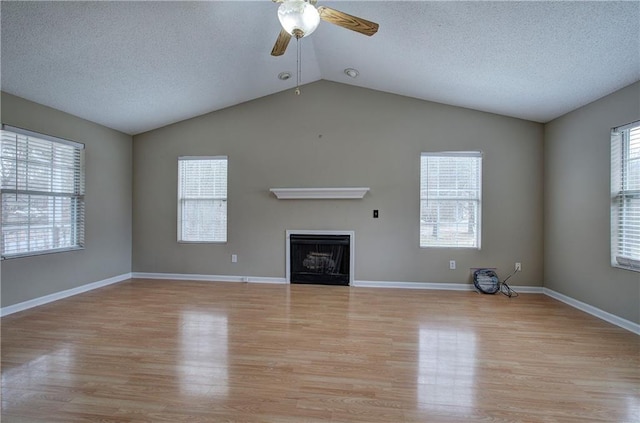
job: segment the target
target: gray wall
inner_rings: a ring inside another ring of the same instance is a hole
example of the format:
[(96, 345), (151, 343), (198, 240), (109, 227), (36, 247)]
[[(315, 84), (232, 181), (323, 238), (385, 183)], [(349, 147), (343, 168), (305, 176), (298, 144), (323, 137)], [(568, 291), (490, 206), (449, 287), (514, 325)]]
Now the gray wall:
[[(132, 160), (131, 137), (2, 92), (2, 122), (87, 144), (87, 245), (86, 250), (3, 261), (2, 266), (2, 307), (133, 271), (242, 276), (284, 277), (284, 230), (289, 229), (348, 229), (356, 231), (356, 280), (467, 283), (471, 266), (497, 266), (502, 274), (510, 271), (515, 261), (523, 262), (523, 271), (512, 280), (518, 285), (541, 285), (640, 324), (640, 275), (609, 266), (609, 128), (640, 119), (640, 82), (566, 115), (544, 126), (530, 122), (322, 81), (306, 86), (299, 98), (288, 91), (203, 116), (134, 137)], [(484, 152), (483, 250), (419, 249), (418, 244), (418, 179), (420, 151), (480, 149)], [(176, 243), (176, 180), (178, 155), (229, 155), (229, 242), (217, 245), (190, 245)], [(324, 201), (278, 201), (267, 191), (270, 187), (370, 186), (371, 190), (363, 200)], [(458, 270), (448, 271), (449, 259), (458, 260)], [(380, 219), (371, 219), (371, 210), (380, 209)], [(230, 254), (239, 254), (239, 263), (231, 264)], [(133, 250), (131, 211), (133, 206)]]
[[(134, 136), (133, 271), (148, 272), (270, 277), (285, 278), (285, 229), (354, 229), (356, 240), (355, 280), (453, 283), (470, 282), (470, 267), (498, 267), (502, 276), (513, 269), (515, 261), (522, 261), (523, 271), (512, 279), (515, 285), (543, 285), (543, 125), (502, 116), (464, 109), (323, 81), (304, 86), (300, 97), (288, 91)], [(419, 249), (419, 168), (421, 151), (476, 150), (484, 151), (482, 250)], [(176, 243), (177, 158), (181, 155), (229, 155), (228, 244), (189, 245)], [(273, 187), (336, 187), (367, 186), (372, 190), (361, 200), (277, 200), (268, 190)], [(457, 259), (458, 270), (448, 270), (448, 260)], [(372, 209), (380, 209), (380, 219), (372, 219)], [(238, 254), (238, 263), (230, 263), (232, 253)]]
[(131, 272), (132, 194), (132, 137), (96, 124), (6, 93), (2, 93), (1, 118), (3, 123), (83, 143), (86, 147), (86, 230), (85, 235), (86, 245), (85, 250), (11, 259), (2, 262), (1, 305), (6, 306)]
[(630, 86), (548, 123), (545, 128), (545, 243), (544, 247), (545, 271), (544, 279), (546, 287), (636, 323), (640, 323), (640, 273), (614, 268), (610, 265), (610, 128), (640, 119), (640, 82)]

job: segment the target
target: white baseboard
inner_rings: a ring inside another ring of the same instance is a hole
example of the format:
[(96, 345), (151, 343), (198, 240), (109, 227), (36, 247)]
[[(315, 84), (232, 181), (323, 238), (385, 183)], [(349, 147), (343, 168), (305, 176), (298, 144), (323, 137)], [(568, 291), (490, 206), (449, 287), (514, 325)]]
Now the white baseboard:
[[(278, 284), (288, 284), (285, 278), (246, 276), (211, 275), (132, 272), (124, 274), (30, 300), (12, 305), (0, 308), (0, 317), (2, 317), (61, 299), (134, 278), (142, 279), (175, 280), (184, 280), (218, 282), (240, 282)], [(547, 288), (532, 286), (511, 286), (517, 293), (533, 293), (546, 295), (617, 326), (640, 335), (640, 325)], [(353, 287), (392, 288), (434, 290), (469, 291), (475, 290), (472, 284), (454, 283), (439, 283), (355, 280), (352, 284)]]
[[(640, 325), (617, 316), (547, 288), (532, 286), (511, 286), (517, 293), (528, 293), (543, 294), (551, 297), (571, 306), (636, 334), (640, 335)], [(445, 283), (405, 282), (383, 281), (354, 281), (353, 286), (358, 287), (391, 288), (420, 289), (464, 291), (470, 291), (474, 290), (473, 284)]]
[(473, 290), (473, 284), (445, 283), (437, 283), (415, 282), (385, 281), (377, 281), (357, 280), (353, 282), (352, 286), (357, 287), (388, 288), (414, 289), (429, 290), (444, 290), (467, 291)]
[[(435, 290), (469, 291), (475, 290), (473, 284), (469, 283), (465, 284), (457, 283), (445, 283), (411, 282), (385, 281), (365, 281), (362, 280), (353, 282), (352, 286), (359, 287), (390, 288), (416, 289)], [(511, 286), (517, 293), (532, 293), (543, 294), (543, 288), (535, 286)]]
[(249, 276), (251, 277), (247, 277), (247, 282), (254, 283), (276, 284), (288, 284), (288, 283), (285, 278), (265, 277), (259, 277)]
[(248, 276), (218, 275), (181, 274), (165, 273), (156, 273), (134, 272), (131, 275), (132, 278), (145, 279), (176, 280), (204, 281), (211, 282), (241, 282), (260, 283), (283, 284), (287, 283), (285, 278), (264, 277)]
[(555, 291), (548, 288), (543, 288), (543, 293), (548, 296), (594, 316), (615, 325), (639, 335), (640, 335), (640, 325), (610, 313)]
[(74, 288), (54, 293), (19, 303), (0, 308), (0, 316), (2, 317), (38, 306), (92, 290), (131, 279), (131, 273), (127, 273), (99, 281), (87, 284)]
[[(223, 275), (180, 274), (168, 273), (155, 273), (133, 272), (131, 277), (141, 279), (176, 280), (206, 281), (209, 282), (242, 282), (257, 283), (288, 284), (285, 278), (266, 277)], [(395, 281), (376, 281), (356, 280), (350, 285), (354, 287), (395, 288), (411, 289), (438, 290), (471, 291), (475, 289), (472, 284), (448, 283), (403, 282)], [(524, 286), (514, 286), (513, 288), (520, 293), (542, 293), (542, 287)]]

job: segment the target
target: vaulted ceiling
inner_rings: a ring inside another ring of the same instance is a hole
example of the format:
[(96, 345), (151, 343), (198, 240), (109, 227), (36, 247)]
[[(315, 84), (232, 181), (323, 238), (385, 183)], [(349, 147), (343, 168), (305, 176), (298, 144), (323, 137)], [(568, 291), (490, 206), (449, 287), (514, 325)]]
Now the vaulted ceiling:
[[(541, 122), (549, 121), (640, 79), (640, 2), (482, 1), (322, 1), (318, 3), (379, 23), (379, 32), (370, 38), (323, 21), (314, 33), (300, 41), (303, 85), (321, 79)], [(151, 1), (129, 2), (3, 1), (1, 5), (1, 90), (55, 108), (132, 135), (284, 90), (294, 90), (296, 63), (296, 43), (293, 39), (283, 57), (269, 55), (280, 30), (276, 4), (268, 0), (248, 1), (161, 2)], [(343, 72), (345, 68), (356, 68), (360, 75), (353, 80)], [(276, 76), (286, 70), (294, 76), (282, 82)]]

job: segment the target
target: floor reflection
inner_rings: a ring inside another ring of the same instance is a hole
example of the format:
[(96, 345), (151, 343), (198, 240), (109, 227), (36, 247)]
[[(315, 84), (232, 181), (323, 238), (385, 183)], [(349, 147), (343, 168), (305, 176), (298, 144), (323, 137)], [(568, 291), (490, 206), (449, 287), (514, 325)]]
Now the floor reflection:
[[(24, 392), (31, 390), (43, 389), (47, 385), (55, 386), (62, 377), (69, 386), (74, 386), (74, 374), (68, 370), (74, 366), (75, 360), (75, 352), (73, 347), (69, 346), (65, 346), (47, 354), (43, 354), (21, 365), (7, 369), (3, 366), (1, 379), (2, 393), (2, 411), (8, 411), (12, 406), (21, 407), (23, 402), (29, 401), (29, 397), (24, 395)], [(15, 386), (20, 386), (20, 389), (9, 389)]]
[(640, 421), (640, 396), (636, 397), (627, 397), (627, 403), (628, 409), (627, 413), (628, 421)]
[(449, 412), (456, 410), (463, 413), (473, 408), (475, 401), (475, 386), (474, 381), (475, 371), (476, 339), (474, 333), (457, 330), (419, 327), (419, 362), (417, 380), (417, 401), (420, 408), (434, 410), (445, 410)]
[(217, 398), (225, 398), (228, 393), (228, 335), (227, 316), (221, 313), (198, 311), (186, 311), (181, 314), (180, 361), (178, 368), (181, 392), (187, 395)]

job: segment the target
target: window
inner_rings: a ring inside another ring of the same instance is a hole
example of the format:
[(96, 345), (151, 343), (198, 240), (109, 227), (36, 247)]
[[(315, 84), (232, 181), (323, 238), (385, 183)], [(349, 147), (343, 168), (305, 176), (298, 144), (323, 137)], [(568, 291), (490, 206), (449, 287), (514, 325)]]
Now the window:
[(612, 130), (611, 141), (611, 189), (612, 193), (611, 212), (611, 262), (613, 266), (620, 267), (640, 272), (640, 121)]
[(422, 153), (421, 160), (420, 201), (420, 247), (480, 248), (481, 204), (481, 177), (482, 157), (481, 152), (471, 151), (469, 152), (452, 152)]
[(84, 243), (84, 145), (77, 143), (21, 129), (2, 125), (0, 148), (1, 172), (1, 216), (2, 228), (1, 253), (3, 258), (31, 255), (82, 248)]
[(227, 156), (205, 157), (179, 157), (178, 165), (178, 242), (206, 242), (210, 243), (227, 241)]

